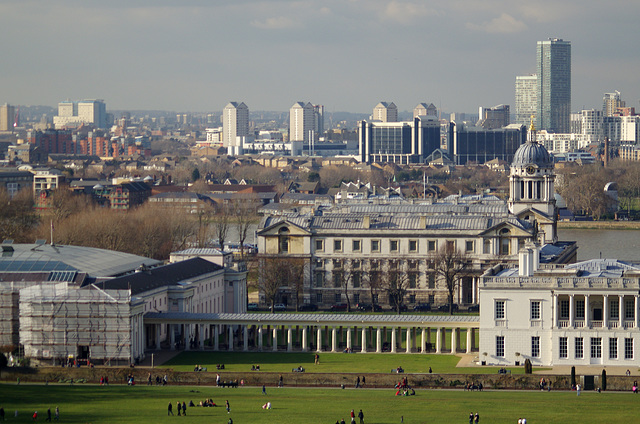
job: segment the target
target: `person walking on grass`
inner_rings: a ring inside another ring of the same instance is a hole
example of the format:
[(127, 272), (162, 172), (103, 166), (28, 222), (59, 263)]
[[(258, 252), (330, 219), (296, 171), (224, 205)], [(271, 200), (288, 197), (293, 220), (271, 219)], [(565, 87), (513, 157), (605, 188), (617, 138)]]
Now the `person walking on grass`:
[(364, 415), (362, 409), (361, 409), (358, 414), (358, 416), (360, 424), (364, 424)]
[(230, 405), (228, 400), (226, 400), (226, 408), (228, 415), (230, 412)]
[(268, 394), (266, 392), (266, 388), (264, 384), (263, 383), (262, 390), (262, 394), (264, 395)]
[(174, 416), (172, 415), (174, 415), (172, 410), (173, 406), (172, 408), (172, 404), (173, 403), (169, 402), (168, 407), (168, 415)]

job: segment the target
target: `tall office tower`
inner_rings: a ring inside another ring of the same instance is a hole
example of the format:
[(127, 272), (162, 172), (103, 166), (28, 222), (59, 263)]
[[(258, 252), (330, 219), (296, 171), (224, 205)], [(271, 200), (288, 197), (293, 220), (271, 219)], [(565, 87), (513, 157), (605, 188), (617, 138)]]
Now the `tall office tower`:
[(514, 123), (529, 126), (532, 115), (536, 115), (537, 111), (537, 75), (533, 74), (523, 76), (516, 76), (515, 91), (515, 116)]
[(314, 131), (316, 140), (324, 134), (324, 105), (313, 105), (314, 113)]
[(437, 117), (437, 109), (433, 103), (428, 104), (426, 103), (419, 103), (414, 109), (413, 113), (413, 117), (415, 118), (419, 116), (432, 116)]
[(373, 111), (372, 120), (376, 120), (384, 122), (398, 122), (398, 113), (396, 105), (392, 101), (391, 103), (385, 102), (381, 102), (374, 107)]
[(15, 117), (15, 108), (8, 104), (0, 106), (0, 131), (12, 131)]
[(249, 108), (242, 102), (229, 102), (223, 110), (223, 115), (222, 119), (223, 123), (223, 147), (238, 146), (237, 137), (245, 137), (249, 135)]
[(557, 133), (568, 133), (570, 129), (571, 97), (571, 42), (560, 39), (550, 39), (546, 41), (538, 41), (537, 46), (537, 102), (536, 125), (537, 129)]
[(614, 93), (605, 93), (603, 100), (603, 116), (608, 117), (614, 116), (618, 114), (618, 109), (626, 106), (624, 101), (620, 98), (620, 92), (616, 90)]
[(289, 141), (299, 141), (308, 142), (310, 139), (310, 135), (314, 128), (315, 121), (314, 114), (314, 106), (310, 103), (296, 102), (290, 109)]
[(489, 108), (479, 107), (479, 119), (477, 126), (487, 129), (497, 129), (505, 127), (510, 123), (510, 105), (499, 105)]

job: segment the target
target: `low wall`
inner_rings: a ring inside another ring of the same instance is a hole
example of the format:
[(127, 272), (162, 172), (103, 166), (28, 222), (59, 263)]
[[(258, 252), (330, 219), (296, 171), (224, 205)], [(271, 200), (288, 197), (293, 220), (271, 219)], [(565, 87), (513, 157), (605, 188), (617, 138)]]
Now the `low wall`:
[[(366, 377), (366, 387), (377, 388), (391, 388), (405, 376), (409, 385), (415, 388), (463, 389), (467, 383), (481, 383), (487, 389), (508, 389), (523, 390), (538, 389), (541, 377), (551, 383), (552, 390), (570, 390), (570, 375), (520, 374), (390, 374), (321, 373), (293, 372), (280, 374), (260, 371), (236, 372), (176, 372), (170, 369), (156, 368), (119, 368), (107, 367), (85, 368), (39, 367), (41, 368), (3, 368), (0, 377), (2, 381), (16, 382), (19, 377), (21, 382), (37, 382), (88, 383), (97, 384), (103, 376), (108, 377), (110, 384), (125, 384), (128, 374), (134, 375), (137, 384), (146, 384), (150, 372), (154, 383), (156, 376), (162, 377), (166, 374), (169, 384), (214, 386), (216, 382), (216, 374), (219, 373), (222, 381), (238, 381), (250, 386), (277, 386), (281, 374), (286, 387), (339, 387), (343, 385), (348, 388), (354, 387), (357, 377)], [(607, 375), (607, 390), (630, 391), (637, 377)], [(595, 387), (600, 386), (600, 375), (594, 375)], [(575, 379), (580, 382), (581, 378), (578, 374)]]

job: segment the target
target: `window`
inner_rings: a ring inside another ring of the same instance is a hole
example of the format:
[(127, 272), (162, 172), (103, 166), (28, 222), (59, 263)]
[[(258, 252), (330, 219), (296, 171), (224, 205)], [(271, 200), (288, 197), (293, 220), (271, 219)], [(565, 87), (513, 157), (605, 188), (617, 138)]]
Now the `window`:
[(540, 337), (538, 336), (532, 336), (531, 341), (531, 356), (535, 358), (539, 358), (540, 356)]
[(374, 252), (379, 252), (380, 250), (380, 240), (371, 240), (371, 251)]
[(531, 305), (530, 318), (532, 320), (540, 320), (541, 318), (541, 310), (540, 312), (541, 306), (541, 302), (539, 301), (531, 301)]
[(320, 303), (319, 304), (323, 303), (322, 293), (317, 293), (316, 296), (316, 303)]
[(324, 249), (324, 240), (320, 239), (315, 241), (315, 245), (316, 251), (323, 251)]
[(409, 269), (413, 270), (417, 270), (418, 266), (418, 261), (416, 260), (409, 260), (408, 263)]
[(568, 320), (569, 318), (569, 300), (561, 300), (560, 303), (560, 319)]
[(372, 297), (372, 303), (374, 304), (378, 304), (379, 297), (378, 294), (373, 294)]
[(435, 275), (434, 273), (430, 273), (429, 275), (428, 273), (428, 288), (431, 289), (435, 289)]
[(352, 251), (355, 252), (360, 252), (361, 250), (361, 240), (353, 240), (352, 243)]
[(576, 308), (575, 313), (575, 318), (584, 319), (585, 319), (585, 301), (583, 300), (576, 300), (575, 304)]
[(409, 240), (409, 251), (412, 252), (418, 252), (418, 244), (417, 240)]
[(449, 241), (451, 240), (447, 241), (446, 242), (446, 249), (450, 251), (455, 251), (455, 241)]
[(627, 320), (631, 320), (635, 319), (635, 307), (634, 300), (625, 300), (625, 319)]
[(489, 254), (491, 253), (490, 248), (490, 240), (484, 240), (483, 243), (483, 254)]
[(414, 289), (418, 286), (417, 285), (418, 275), (415, 273), (410, 273), (408, 274), (409, 282), (409, 288)]
[(625, 338), (625, 359), (632, 359), (634, 358), (633, 339), (634, 338)]
[(467, 252), (473, 252), (474, 250), (474, 241), (466, 241), (465, 246), (466, 253)]
[(398, 240), (390, 240), (390, 251), (393, 252), (397, 252), (399, 248), (399, 244)]
[(341, 252), (342, 250), (342, 240), (340, 239), (336, 239), (338, 240), (334, 240), (334, 251), (337, 252)]
[(353, 260), (352, 263), (352, 269), (357, 270), (359, 270), (361, 267), (361, 262), (358, 260)]
[(289, 229), (285, 227), (284, 227), (279, 230), (279, 253), (288, 253), (289, 251)]
[(342, 269), (343, 264), (342, 261), (342, 260), (337, 259), (333, 259), (333, 268), (336, 269)]
[(495, 303), (495, 318), (496, 320), (505, 319), (505, 301), (503, 300), (496, 300)]
[(591, 347), (591, 358), (597, 359), (602, 357), (602, 340), (603, 339), (594, 337), (590, 339)]
[(416, 301), (416, 295), (414, 294), (410, 294), (409, 297), (409, 303), (415, 303)]
[(574, 345), (575, 351), (575, 358), (577, 359), (581, 359), (584, 357), (583, 346), (583, 338), (581, 337), (577, 337), (574, 339), (575, 347)]
[(428, 243), (428, 251), (433, 252), (437, 250), (437, 241), (435, 240), (429, 240)]
[(361, 277), (359, 272), (354, 272), (352, 275), (352, 284), (353, 288), (359, 288), (361, 284)]
[(324, 266), (324, 260), (322, 259), (316, 259), (315, 262), (315, 267), (318, 268), (323, 268)]
[(505, 341), (504, 336), (496, 336), (496, 356), (499, 357), (504, 357), (504, 348), (505, 350), (504, 343)]
[(618, 357), (618, 339), (616, 338), (609, 338), (609, 359), (617, 359)]
[(372, 262), (371, 260), (370, 266), (371, 270), (375, 270), (379, 269), (379, 262), (377, 260), (373, 260)]
[(357, 304), (360, 303), (359, 295), (360, 297), (359, 293), (355, 293), (354, 295), (353, 293), (353, 303)]
[(339, 293), (335, 293), (334, 296), (334, 302), (336, 303), (340, 303), (341, 301), (341, 294)]
[(568, 338), (566, 337), (560, 337), (559, 340), (559, 357), (562, 358), (567, 358), (568, 356)]
[(619, 301), (616, 299), (611, 299), (609, 305), (610, 303), (610, 318), (613, 319), (619, 319)]
[(510, 253), (510, 239), (504, 237), (500, 239), (500, 254), (503, 255), (509, 255)]
[(431, 295), (428, 295), (428, 301), (431, 305), (432, 304), (435, 302), (435, 296), (433, 294), (429, 294)]

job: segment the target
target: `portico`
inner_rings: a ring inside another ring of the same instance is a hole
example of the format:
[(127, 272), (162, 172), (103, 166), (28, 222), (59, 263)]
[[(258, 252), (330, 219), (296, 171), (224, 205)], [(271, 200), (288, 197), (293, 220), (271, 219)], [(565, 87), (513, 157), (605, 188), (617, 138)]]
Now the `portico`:
[[(476, 331), (479, 327), (479, 316), (368, 315), (352, 314), (231, 314), (171, 313), (147, 313), (144, 317), (145, 324), (176, 326), (182, 325), (189, 334), (204, 335), (193, 344), (198, 349), (226, 350), (231, 351), (315, 352), (408, 353), (431, 353), (446, 354), (460, 352), (469, 353), (476, 349)], [(208, 333), (214, 339), (204, 343)], [(196, 334), (191, 327), (200, 327)], [(464, 349), (460, 338), (464, 335)]]

